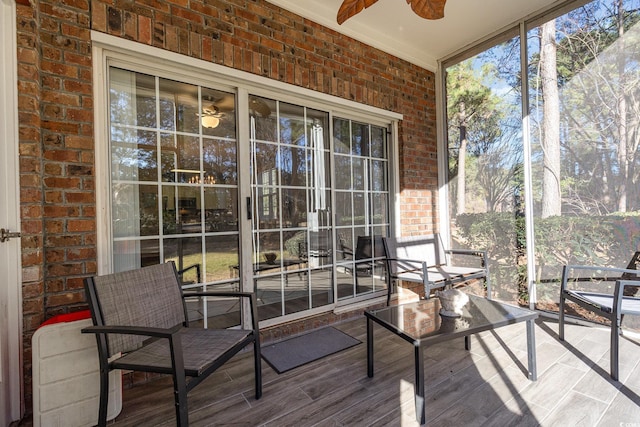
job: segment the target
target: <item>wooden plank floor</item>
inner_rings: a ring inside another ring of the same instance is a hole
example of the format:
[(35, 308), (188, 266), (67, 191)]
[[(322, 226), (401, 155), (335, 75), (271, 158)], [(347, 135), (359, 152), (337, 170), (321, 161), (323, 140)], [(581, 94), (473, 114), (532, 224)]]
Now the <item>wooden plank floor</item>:
[[(527, 361), (525, 324), (521, 323), (474, 336), (471, 351), (465, 351), (463, 340), (435, 345), (425, 351), (427, 425), (434, 426), (640, 426), (640, 341), (621, 338), (621, 382), (612, 382), (609, 376), (609, 329), (568, 325), (565, 344), (557, 340), (557, 322), (545, 318), (536, 325), (538, 382), (529, 382), (524, 373)], [(360, 345), (280, 375), (263, 362), (264, 393), (259, 401), (254, 400), (251, 352), (238, 355), (189, 394), (190, 424), (197, 426), (416, 426), (413, 392), (413, 353), (411, 345), (375, 325), (375, 377), (370, 379), (366, 374), (366, 322), (363, 318), (336, 326), (362, 341)], [(122, 412), (110, 426), (175, 425), (170, 378), (162, 378), (124, 391)]]

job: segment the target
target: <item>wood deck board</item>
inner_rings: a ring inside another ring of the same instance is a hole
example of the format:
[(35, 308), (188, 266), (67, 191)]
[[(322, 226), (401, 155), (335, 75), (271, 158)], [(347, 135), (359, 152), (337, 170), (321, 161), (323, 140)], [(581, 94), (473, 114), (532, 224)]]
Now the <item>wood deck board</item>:
[[(639, 359), (640, 347), (636, 342), (622, 339), (625, 356), (621, 358), (622, 383), (611, 381), (608, 375), (608, 341), (606, 332), (585, 326), (567, 325), (567, 342), (557, 340), (557, 322), (545, 319), (536, 324), (538, 382), (531, 382), (525, 377), (526, 355), (523, 346), (523, 324), (513, 325), (473, 337), (471, 353), (464, 350), (463, 340), (435, 345), (425, 351), (426, 404), (428, 425), (439, 426), (455, 425), (478, 426), (513, 425), (549, 426), (573, 424), (600, 426), (615, 425), (640, 419)], [(336, 326), (363, 342), (359, 345), (280, 375), (263, 362), (264, 394), (257, 402), (253, 395), (252, 353), (248, 351), (235, 357), (204, 383), (195, 388), (189, 396), (191, 426), (237, 425), (244, 426), (417, 426), (413, 397), (413, 351), (410, 345), (382, 328), (375, 328), (374, 378), (366, 376), (366, 320), (362, 318)], [(123, 391), (123, 412), (109, 425), (116, 426), (151, 425), (175, 425), (170, 377), (165, 377)]]

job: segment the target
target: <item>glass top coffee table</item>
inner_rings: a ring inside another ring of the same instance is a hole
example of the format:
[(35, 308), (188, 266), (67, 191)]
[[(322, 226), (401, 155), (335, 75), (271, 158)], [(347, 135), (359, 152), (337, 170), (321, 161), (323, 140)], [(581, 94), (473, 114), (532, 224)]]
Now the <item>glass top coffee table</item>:
[(466, 350), (470, 349), (469, 335), (520, 322), (526, 322), (528, 361), (528, 378), (534, 382), (537, 378), (536, 365), (534, 323), (539, 314), (527, 309), (470, 295), (469, 301), (465, 306), (460, 317), (448, 317), (440, 315), (440, 302), (437, 297), (412, 303), (386, 307), (381, 309), (366, 311), (367, 325), (367, 371), (369, 377), (373, 377), (373, 323), (376, 323), (399, 336), (414, 346), (415, 369), (415, 398), (416, 418), (423, 425), (426, 419), (425, 412), (424, 359), (423, 351), (426, 345), (464, 337)]

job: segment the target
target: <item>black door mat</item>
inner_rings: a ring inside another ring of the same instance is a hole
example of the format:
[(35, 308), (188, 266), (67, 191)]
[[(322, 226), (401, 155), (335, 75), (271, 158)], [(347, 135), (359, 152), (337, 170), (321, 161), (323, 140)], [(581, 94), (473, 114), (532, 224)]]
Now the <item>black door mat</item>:
[(362, 342), (333, 327), (326, 327), (311, 332), (276, 343), (262, 347), (262, 356), (269, 365), (280, 374), (295, 368), (356, 345)]

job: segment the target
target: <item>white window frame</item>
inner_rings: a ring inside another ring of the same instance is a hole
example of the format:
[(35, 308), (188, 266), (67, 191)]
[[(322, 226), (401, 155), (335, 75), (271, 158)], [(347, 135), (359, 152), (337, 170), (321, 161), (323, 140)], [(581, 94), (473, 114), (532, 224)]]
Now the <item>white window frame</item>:
[[(392, 230), (399, 230), (399, 203), (398, 122), (404, 118), (401, 114), (362, 104), (227, 67), (98, 32), (91, 31), (94, 85), (95, 155), (97, 226), (97, 274), (107, 274), (113, 272), (110, 197), (108, 190), (110, 180), (108, 112), (108, 68), (115, 65), (128, 69), (184, 81), (192, 81), (196, 84), (228, 88), (237, 94), (239, 115), (238, 132), (238, 165), (248, 165), (250, 154), (249, 142), (248, 127), (242, 125), (242, 112), (248, 110), (245, 100), (248, 94), (273, 98), (275, 95), (279, 101), (297, 104), (303, 103), (307, 107), (329, 112), (331, 121), (334, 115), (354, 120), (391, 128), (392, 132), (388, 140), (390, 147), (390, 186)], [(241, 277), (252, 277), (251, 264), (251, 251), (241, 248), (251, 248), (251, 222), (248, 218), (246, 203), (239, 204), (240, 255)], [(238, 170), (239, 200), (246, 200), (251, 194), (249, 170)], [(305, 311), (308, 316), (313, 311)]]

